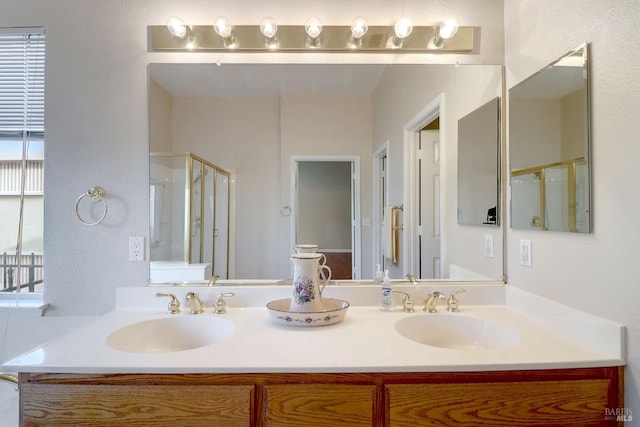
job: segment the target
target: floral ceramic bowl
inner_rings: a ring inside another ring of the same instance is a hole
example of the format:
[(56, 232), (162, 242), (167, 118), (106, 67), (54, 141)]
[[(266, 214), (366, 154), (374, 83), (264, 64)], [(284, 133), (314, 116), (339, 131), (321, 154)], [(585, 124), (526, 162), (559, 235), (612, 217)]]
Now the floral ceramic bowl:
[(307, 327), (314, 326), (326, 326), (341, 322), (344, 318), (350, 303), (340, 299), (323, 298), (323, 308), (321, 311), (305, 312), (296, 312), (290, 311), (291, 299), (282, 299), (269, 302), (266, 306), (271, 316), (272, 321), (278, 325)]

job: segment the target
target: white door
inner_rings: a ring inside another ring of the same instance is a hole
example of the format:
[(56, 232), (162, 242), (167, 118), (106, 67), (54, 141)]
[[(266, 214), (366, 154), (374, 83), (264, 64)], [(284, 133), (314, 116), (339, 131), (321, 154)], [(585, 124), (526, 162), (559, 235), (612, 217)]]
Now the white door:
[(422, 279), (441, 278), (440, 255), (440, 201), (439, 130), (422, 130), (420, 134), (418, 149), (418, 204), (419, 208), (418, 215), (418, 235), (419, 268), (418, 277)]

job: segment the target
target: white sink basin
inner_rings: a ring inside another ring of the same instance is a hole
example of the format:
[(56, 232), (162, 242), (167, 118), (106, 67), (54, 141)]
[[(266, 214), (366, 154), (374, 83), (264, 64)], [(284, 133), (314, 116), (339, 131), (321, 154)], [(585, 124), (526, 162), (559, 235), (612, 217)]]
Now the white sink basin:
[(448, 314), (441, 313), (433, 314), (417, 315), (401, 319), (395, 323), (395, 329), (401, 335), (416, 342), (436, 347), (458, 350), (496, 350), (511, 347), (519, 342), (519, 336), (517, 332), (509, 327), (493, 321), (456, 314)]
[(220, 341), (230, 336), (234, 329), (233, 323), (229, 320), (203, 315), (189, 315), (161, 318), (138, 322), (119, 328), (108, 336), (106, 340), (107, 345), (116, 350), (134, 353), (164, 353), (190, 350), (206, 346)]

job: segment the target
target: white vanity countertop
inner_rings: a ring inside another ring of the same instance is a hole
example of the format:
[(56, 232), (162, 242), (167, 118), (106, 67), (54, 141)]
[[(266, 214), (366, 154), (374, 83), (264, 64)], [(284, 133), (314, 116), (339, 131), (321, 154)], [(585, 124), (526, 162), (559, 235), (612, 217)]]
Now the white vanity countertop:
[[(416, 313), (382, 312), (367, 302), (375, 299), (378, 290), (371, 287), (327, 287), (324, 297), (343, 297), (351, 303), (344, 321), (334, 325), (318, 327), (291, 327), (274, 325), (264, 304), (270, 300), (289, 297), (290, 287), (264, 287), (264, 289), (235, 287), (236, 297), (228, 299), (227, 314), (214, 315), (211, 310), (216, 293), (232, 290), (230, 287), (197, 288), (171, 287), (120, 288), (116, 310), (63, 336), (5, 363), (2, 369), (14, 372), (103, 373), (178, 373), (379, 372), (480, 371), (620, 366), (625, 364), (623, 357), (623, 326), (569, 309), (568, 322), (573, 327), (579, 324), (588, 325), (590, 338), (586, 339), (528, 314), (531, 307), (522, 308), (522, 294), (517, 297), (518, 310), (504, 303), (509, 298), (504, 286), (468, 285), (466, 294), (459, 294), (460, 313), (446, 313), (444, 305), (439, 305), (439, 313), (427, 314), (420, 309), (424, 294), (439, 287), (402, 287), (410, 292), (416, 301)], [(105, 338), (120, 327), (144, 320), (177, 316), (218, 316), (234, 322), (234, 331), (227, 339), (198, 349), (168, 353), (140, 354), (114, 350), (106, 344)], [(395, 331), (394, 322), (409, 316), (459, 316), (489, 318), (519, 331), (520, 341), (514, 346), (499, 350), (455, 350), (433, 347), (411, 341)], [(206, 308), (205, 314), (190, 315), (183, 296), (190, 290), (200, 293)], [(167, 299), (154, 297), (157, 291), (175, 293), (182, 301), (182, 313), (174, 315), (166, 314)], [(536, 310), (549, 315), (554, 309), (562, 311), (564, 306)], [(148, 303), (142, 309), (135, 301)], [(480, 301), (471, 306), (468, 301)]]

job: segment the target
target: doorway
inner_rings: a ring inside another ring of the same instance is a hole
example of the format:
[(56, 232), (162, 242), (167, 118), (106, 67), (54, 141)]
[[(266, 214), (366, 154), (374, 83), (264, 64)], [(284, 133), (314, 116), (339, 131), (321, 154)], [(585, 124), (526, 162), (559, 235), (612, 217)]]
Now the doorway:
[(320, 252), (324, 253), (327, 259), (327, 264), (332, 270), (332, 278), (337, 280), (360, 279), (360, 218), (359, 158), (351, 156), (293, 156), (292, 161), (292, 247), (298, 244), (317, 244)]
[(404, 183), (404, 201), (406, 221), (404, 227), (407, 238), (403, 241), (404, 263), (405, 272), (421, 279), (441, 279), (441, 230), (440, 157), (441, 134), (440, 129), (440, 111), (443, 97), (442, 93), (418, 113), (404, 128)]

